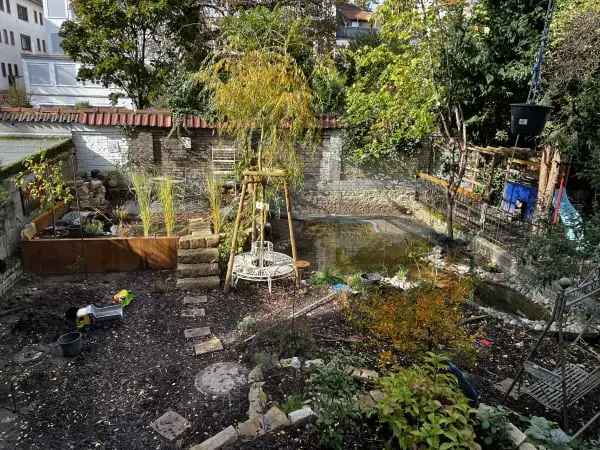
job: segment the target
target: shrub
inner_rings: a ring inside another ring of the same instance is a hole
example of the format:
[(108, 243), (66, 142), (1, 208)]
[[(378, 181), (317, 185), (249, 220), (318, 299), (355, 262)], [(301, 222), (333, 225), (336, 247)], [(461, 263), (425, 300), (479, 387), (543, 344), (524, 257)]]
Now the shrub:
[(291, 412), (296, 411), (300, 409), (304, 406), (304, 401), (301, 395), (297, 394), (293, 394), (288, 396), (281, 406), (282, 411), (284, 411), (287, 415)]
[(457, 280), (449, 279), (438, 286), (425, 283), (409, 291), (385, 290), (373, 291), (369, 298), (347, 305), (345, 314), (354, 324), (379, 338), (391, 341), (395, 349), (403, 353), (411, 354), (443, 348), (471, 359), (474, 355), (473, 339), (459, 322), (463, 319), (462, 306), (471, 291), (471, 282), (467, 280)]
[(310, 279), (310, 283), (316, 286), (321, 286), (334, 285), (339, 283), (343, 283), (344, 281), (340, 276), (337, 271), (329, 267), (325, 267), (322, 271), (319, 271), (312, 275)]
[(324, 366), (317, 368), (308, 380), (309, 392), (314, 402), (315, 407), (318, 414), (317, 425), (320, 434), (321, 444), (324, 448), (339, 449), (344, 449), (344, 435), (351, 432), (355, 428), (360, 417), (360, 412), (354, 398), (360, 390), (360, 385), (348, 373), (347, 366), (355, 363), (352, 359), (343, 355), (336, 355)]
[(432, 353), (428, 353), (423, 364), (404, 369), (381, 380), (381, 386), (385, 396), (377, 405), (379, 420), (393, 433), (390, 442), (402, 449), (433, 448), (440, 449), (460, 448), (465, 449), (473, 449), (477, 447), (473, 428), (475, 411), (469, 406), (468, 400), (458, 388), (458, 383), (454, 375), (447, 372), (447, 360)]
[(480, 407), (477, 411), (477, 418), (476, 431), (477, 439), (484, 450), (492, 450), (506, 448), (511, 448), (512, 442), (509, 436), (508, 431), (510, 412), (502, 407)]

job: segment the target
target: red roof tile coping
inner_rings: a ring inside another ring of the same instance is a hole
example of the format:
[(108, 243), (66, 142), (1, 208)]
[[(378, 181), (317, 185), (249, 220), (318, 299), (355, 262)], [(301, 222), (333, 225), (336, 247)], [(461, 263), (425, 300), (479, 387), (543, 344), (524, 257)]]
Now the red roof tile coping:
[[(150, 109), (146, 110), (132, 110), (124, 108), (111, 108), (107, 107), (89, 108), (49, 107), (29, 108), (0, 107), (0, 121), (9, 122), (79, 124), (83, 125), (104, 127), (115, 126), (129, 126), (155, 128), (171, 128), (173, 124), (173, 117), (171, 111)], [(219, 125), (211, 124), (199, 116), (186, 115), (183, 123), (187, 129), (216, 129)], [(333, 116), (320, 116), (319, 121), (319, 127), (323, 129), (334, 129), (342, 127), (340, 120)]]

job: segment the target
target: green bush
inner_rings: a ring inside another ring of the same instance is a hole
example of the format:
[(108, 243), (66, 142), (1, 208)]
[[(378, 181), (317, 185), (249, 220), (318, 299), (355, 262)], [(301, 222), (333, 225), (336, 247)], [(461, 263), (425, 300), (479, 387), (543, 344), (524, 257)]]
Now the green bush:
[(344, 450), (344, 436), (356, 428), (360, 418), (360, 412), (354, 398), (359, 393), (360, 387), (359, 383), (350, 376), (347, 369), (348, 365), (358, 365), (351, 359), (343, 355), (334, 355), (331, 361), (323, 367), (318, 367), (308, 380), (309, 391), (318, 415), (317, 424), (321, 440), (321, 445), (325, 448)]
[(447, 372), (447, 359), (428, 352), (423, 364), (404, 369), (381, 380), (381, 386), (385, 396), (377, 405), (379, 419), (391, 432), (390, 447), (398, 447), (402, 449), (432, 448), (439, 449), (473, 449), (477, 447), (473, 426), (475, 411), (470, 407), (467, 399), (459, 389), (455, 376)]
[(491, 450), (507, 448), (511, 448), (512, 444), (508, 432), (510, 412), (502, 407), (480, 407), (477, 412), (477, 420), (476, 429), (477, 440), (481, 445), (483, 450)]

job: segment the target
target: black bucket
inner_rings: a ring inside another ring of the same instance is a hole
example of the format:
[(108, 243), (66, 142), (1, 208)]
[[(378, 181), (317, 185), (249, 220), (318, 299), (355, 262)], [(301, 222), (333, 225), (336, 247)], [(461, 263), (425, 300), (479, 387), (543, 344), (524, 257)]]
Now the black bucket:
[(517, 104), (511, 104), (511, 131), (514, 136), (520, 136), (524, 138), (535, 137), (541, 134), (544, 128), (551, 109), (550, 107), (540, 105), (523, 103), (519, 103)]
[(81, 351), (82, 347), (82, 334), (78, 332), (70, 332), (63, 335), (58, 338), (58, 343), (60, 346), (64, 357), (73, 357), (79, 355)]

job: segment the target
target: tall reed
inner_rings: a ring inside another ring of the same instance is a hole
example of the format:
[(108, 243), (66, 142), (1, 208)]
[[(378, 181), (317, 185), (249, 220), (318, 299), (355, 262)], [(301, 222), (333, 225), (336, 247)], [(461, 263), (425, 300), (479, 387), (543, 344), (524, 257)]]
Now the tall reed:
[(149, 236), (152, 225), (151, 203), (152, 199), (152, 180), (147, 174), (139, 172), (135, 172), (131, 174), (131, 179), (134, 189), (139, 209), (140, 219), (141, 217), (145, 237)]
[(222, 225), (223, 219), (221, 215), (222, 195), (223, 183), (222, 179), (218, 178), (214, 174), (210, 173), (207, 178), (206, 183), (206, 190), (210, 211), (210, 218), (214, 233), (216, 234), (220, 233)]
[(173, 181), (170, 177), (166, 176), (159, 179), (158, 192), (159, 199), (162, 205), (165, 227), (167, 236), (172, 236), (175, 228), (176, 220), (174, 202), (174, 185)]

